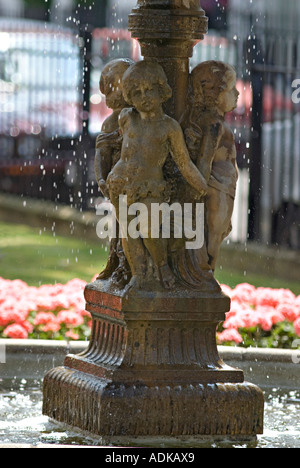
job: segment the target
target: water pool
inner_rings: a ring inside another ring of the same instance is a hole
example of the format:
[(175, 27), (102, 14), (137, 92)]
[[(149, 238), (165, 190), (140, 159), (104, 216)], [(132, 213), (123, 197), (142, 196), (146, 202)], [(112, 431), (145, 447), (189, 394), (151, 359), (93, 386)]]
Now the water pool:
[[(0, 444), (26, 444), (35, 445), (46, 444), (92, 446), (101, 446), (101, 439), (83, 433), (79, 431), (67, 428), (50, 420), (42, 414), (42, 379), (30, 380), (14, 378), (0, 380)], [(300, 448), (300, 390), (280, 390), (275, 388), (265, 390), (265, 430), (264, 435), (258, 436), (257, 441), (247, 443), (219, 442), (205, 443), (206, 447), (216, 448), (221, 447), (246, 448)], [(163, 443), (157, 446), (161, 448), (167, 446)], [(196, 447), (192, 444), (191, 448)]]

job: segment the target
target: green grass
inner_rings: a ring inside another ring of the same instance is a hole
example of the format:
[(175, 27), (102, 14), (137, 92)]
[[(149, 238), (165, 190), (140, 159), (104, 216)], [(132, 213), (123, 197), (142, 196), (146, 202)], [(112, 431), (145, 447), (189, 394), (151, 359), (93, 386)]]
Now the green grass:
[(271, 276), (266, 276), (258, 274), (248, 273), (245, 275), (239, 272), (235, 271), (231, 271), (223, 268), (221, 271), (220, 269), (216, 272), (216, 276), (219, 282), (223, 284), (226, 284), (232, 288), (241, 283), (247, 283), (251, 284), (256, 287), (266, 287), (278, 289), (282, 288), (289, 289), (297, 295), (300, 295), (300, 286), (298, 282), (285, 281), (279, 278), (275, 278)]
[[(64, 283), (76, 277), (89, 282), (95, 274), (100, 272), (106, 264), (107, 254), (107, 249), (103, 248), (99, 239), (99, 243), (60, 236), (53, 236), (53, 232), (46, 232), (24, 225), (11, 224), (0, 222), (0, 276), (7, 279), (21, 279), (30, 285), (37, 286), (44, 284)], [(256, 286), (291, 289), (296, 295), (300, 294), (300, 284), (289, 282), (278, 279), (261, 275), (248, 274), (246, 275), (223, 268), (216, 271), (216, 276), (219, 281), (232, 287), (240, 283), (247, 282)]]
[(0, 222), (0, 276), (9, 279), (20, 279), (33, 286), (37, 286), (44, 284), (64, 283), (76, 277), (86, 281), (90, 281), (94, 275), (102, 270), (106, 262), (107, 253), (100, 243), (93, 243), (75, 238), (70, 238), (59, 236), (53, 236), (53, 233), (46, 232), (42, 232), (37, 228), (32, 228), (25, 225), (17, 225), (4, 223)]

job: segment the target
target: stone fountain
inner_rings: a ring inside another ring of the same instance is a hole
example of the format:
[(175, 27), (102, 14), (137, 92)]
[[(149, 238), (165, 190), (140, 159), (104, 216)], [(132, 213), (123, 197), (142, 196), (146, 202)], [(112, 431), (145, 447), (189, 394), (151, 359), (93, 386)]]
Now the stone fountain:
[[(111, 444), (124, 440), (161, 438), (182, 439), (224, 438), (247, 439), (263, 433), (264, 397), (258, 386), (245, 382), (242, 370), (229, 367), (219, 357), (216, 341), (216, 328), (230, 309), (230, 299), (223, 294), (213, 275), (221, 242), (229, 234), (237, 179), (236, 153), (233, 134), (225, 122), (225, 115), (236, 107), (238, 96), (235, 71), (230, 65), (213, 61), (200, 64), (190, 73), (189, 62), (195, 44), (207, 31), (207, 20), (198, 0), (139, 0), (129, 18), (129, 28), (133, 37), (139, 40), (144, 60), (136, 64), (127, 59), (112, 61), (102, 72), (100, 86), (113, 113), (104, 124), (97, 141), (95, 170), (100, 190), (112, 201), (118, 223), (111, 244), (108, 264), (95, 282), (87, 286), (85, 292), (86, 303), (93, 320), (92, 335), (88, 349), (83, 354), (66, 356), (64, 366), (53, 369), (45, 375), (43, 413), (53, 419), (98, 435)], [(159, 218), (152, 217), (152, 207), (161, 207)], [(170, 223), (169, 235), (164, 235), (166, 218)]]

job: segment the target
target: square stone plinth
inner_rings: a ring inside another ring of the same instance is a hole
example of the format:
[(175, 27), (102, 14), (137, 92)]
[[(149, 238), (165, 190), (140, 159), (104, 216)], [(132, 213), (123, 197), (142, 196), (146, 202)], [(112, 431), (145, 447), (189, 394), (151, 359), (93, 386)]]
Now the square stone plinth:
[(243, 371), (227, 366), (219, 357), (216, 341), (216, 327), (230, 308), (230, 299), (221, 293), (214, 296), (204, 296), (196, 292), (184, 291), (169, 292), (161, 291), (154, 293), (143, 291), (113, 291), (108, 283), (98, 281), (87, 286), (85, 293), (88, 311), (92, 314), (93, 324), (91, 340), (88, 349), (80, 355), (68, 355), (63, 366), (52, 370), (44, 378), (44, 413), (54, 419), (99, 435), (105, 438), (129, 436), (153, 437), (208, 436), (252, 436), (262, 432), (264, 403), (261, 389), (244, 381)]

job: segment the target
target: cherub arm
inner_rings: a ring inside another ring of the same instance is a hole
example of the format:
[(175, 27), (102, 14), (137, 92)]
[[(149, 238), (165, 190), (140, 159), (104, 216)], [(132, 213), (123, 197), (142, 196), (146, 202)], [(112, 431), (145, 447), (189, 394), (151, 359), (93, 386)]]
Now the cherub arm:
[(185, 142), (183, 132), (179, 124), (174, 120), (173, 120), (169, 137), (170, 139), (171, 153), (176, 164), (181, 173), (188, 183), (198, 192), (202, 195), (206, 194), (208, 189), (207, 183), (203, 176), (191, 159)]
[(113, 153), (121, 147), (121, 138), (120, 134), (119, 129), (112, 131), (108, 132), (110, 126), (106, 124), (109, 118), (103, 124), (101, 133), (98, 136), (96, 142), (96, 151), (94, 165), (96, 178), (98, 185), (104, 196), (108, 198), (108, 190), (106, 184), (106, 180), (108, 175), (112, 168)]
[(134, 109), (132, 108), (124, 108), (120, 113), (118, 121), (121, 134), (123, 135), (126, 125), (129, 121), (131, 114), (134, 113)]
[(206, 181), (208, 182), (211, 173), (212, 167), (212, 163), (216, 152), (219, 146), (224, 131), (222, 123), (218, 121), (214, 123), (211, 123), (207, 130), (205, 128), (200, 148), (200, 152), (196, 161), (196, 165), (199, 169), (203, 175)]
[(108, 193), (106, 185), (106, 180), (109, 173), (111, 169), (112, 163), (112, 148), (108, 145), (103, 145), (103, 139), (107, 135), (102, 133), (97, 137), (96, 148), (95, 159), (94, 164), (96, 180), (101, 191), (105, 197), (108, 197)]

